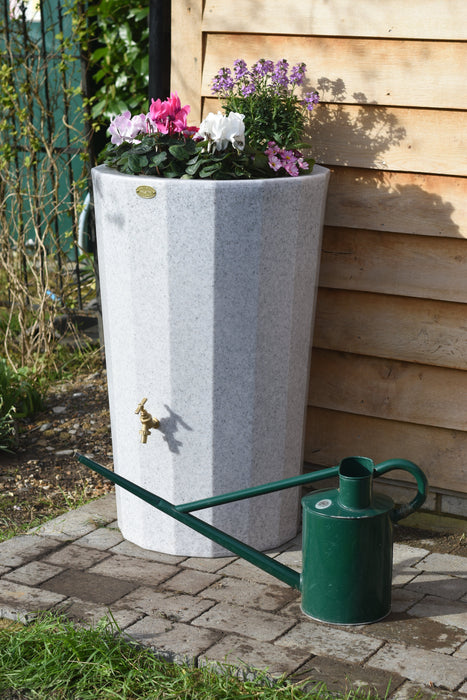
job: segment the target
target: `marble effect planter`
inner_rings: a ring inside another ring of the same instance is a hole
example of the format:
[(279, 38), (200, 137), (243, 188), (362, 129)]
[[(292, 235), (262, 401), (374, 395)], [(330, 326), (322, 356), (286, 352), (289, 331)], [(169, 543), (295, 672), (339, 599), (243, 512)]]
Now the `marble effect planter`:
[[(176, 504), (299, 474), (302, 467), (304, 422), (308, 385), (308, 372), (325, 203), (329, 171), (317, 165), (309, 176), (251, 181), (224, 181), (176, 180), (124, 175), (101, 165), (93, 171), (98, 250), (115, 471), (132, 481)], [(299, 516), (298, 488), (201, 511), (195, 514), (260, 550), (275, 547), (296, 535)], [(124, 537), (143, 548), (183, 556), (220, 556), (226, 551), (117, 487), (118, 521)], [(134, 411), (143, 397), (149, 397), (145, 408), (160, 420), (160, 429), (151, 431), (147, 444), (140, 444), (140, 420)], [(157, 192), (151, 200), (140, 197), (136, 191), (143, 185)]]

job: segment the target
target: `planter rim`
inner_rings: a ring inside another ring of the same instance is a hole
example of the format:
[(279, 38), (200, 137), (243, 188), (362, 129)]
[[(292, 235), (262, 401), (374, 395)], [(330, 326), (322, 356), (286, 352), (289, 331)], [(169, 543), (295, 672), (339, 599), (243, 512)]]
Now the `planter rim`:
[(330, 173), (329, 169), (321, 165), (315, 164), (311, 172), (305, 173), (297, 177), (288, 176), (284, 177), (264, 178), (224, 179), (220, 180), (195, 178), (193, 179), (169, 178), (152, 175), (138, 174), (127, 174), (105, 165), (96, 166), (91, 170), (104, 174), (109, 174), (129, 179), (135, 177), (152, 181), (178, 183), (180, 187), (187, 186), (188, 183), (192, 185), (196, 183), (205, 187), (210, 184), (212, 186), (221, 184), (230, 187), (240, 186), (246, 183), (251, 184), (256, 183), (260, 184), (267, 183), (281, 183), (302, 181), (306, 178), (321, 176), (326, 176)]

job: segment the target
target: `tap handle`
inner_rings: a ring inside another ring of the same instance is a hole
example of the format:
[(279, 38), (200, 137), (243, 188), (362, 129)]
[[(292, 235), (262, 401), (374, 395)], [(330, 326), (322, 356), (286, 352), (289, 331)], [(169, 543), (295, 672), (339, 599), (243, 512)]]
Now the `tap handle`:
[(138, 405), (136, 411), (135, 409), (135, 414), (139, 414), (141, 412), (145, 410), (144, 407), (145, 403), (147, 402), (147, 398), (143, 398)]

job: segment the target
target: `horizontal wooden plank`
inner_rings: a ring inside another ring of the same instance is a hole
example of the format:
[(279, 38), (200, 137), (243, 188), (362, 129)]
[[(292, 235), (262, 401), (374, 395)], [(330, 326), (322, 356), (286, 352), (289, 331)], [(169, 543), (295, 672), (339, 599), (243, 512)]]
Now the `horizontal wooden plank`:
[(234, 7), (231, 0), (206, 0), (203, 22), (203, 32), (258, 32), (276, 34), (309, 34), (328, 35), (423, 38), (436, 39), (467, 39), (467, 8), (464, 0), (417, 0), (386, 0), (382, 3), (371, 0), (359, 0), (357, 13), (353, 0), (314, 0), (310, 2), (293, 2), (286, 4), (281, 0), (236, 0)]
[(369, 170), (340, 167), (332, 169), (328, 193), (325, 223), (331, 226), (338, 226), (434, 236), (467, 238), (467, 178), (462, 178), (406, 173), (378, 172)]
[(355, 290), (467, 303), (467, 240), (418, 236), (344, 228), (326, 227), (324, 231), (320, 272), (320, 285), (331, 288)]
[(434, 174), (441, 172), (446, 175), (467, 176), (467, 160), (465, 156), (467, 149), (467, 112), (393, 108), (389, 109), (369, 105), (365, 106), (321, 104), (313, 113), (307, 135), (311, 137), (313, 155), (318, 162), (328, 165), (338, 165), (385, 170), (419, 172)]
[(323, 350), (315, 348), (312, 354), (309, 393), (309, 404), (317, 407), (374, 417), (458, 430), (467, 431), (467, 371), (443, 368)]
[[(355, 455), (364, 455), (378, 463), (387, 459), (399, 458), (412, 460), (425, 471), (430, 485), (467, 494), (467, 433), (463, 432), (343, 413), (319, 408), (309, 408), (307, 415), (307, 427), (305, 445), (305, 461), (324, 466), (332, 466), (338, 464), (345, 457)], [(393, 479), (411, 479), (403, 471), (395, 471), (390, 474)]]
[(456, 369), (467, 369), (467, 305), (447, 302), (321, 288), (318, 293), (316, 317), (313, 341), (315, 347), (326, 349)]
[[(303, 62), (307, 65), (307, 80), (306, 89), (317, 88), (323, 102), (336, 103), (371, 104), (391, 106), (462, 109), (467, 109), (467, 99), (463, 67), (467, 66), (467, 44), (462, 42), (392, 41), (369, 39), (328, 38), (321, 36), (281, 36), (262, 34), (207, 34), (203, 69), (202, 92), (206, 97), (211, 95), (210, 83), (220, 67), (233, 65), (233, 60), (241, 56), (250, 66), (262, 57), (276, 61), (285, 57), (291, 65)], [(433, 91), (433, 85), (442, 85), (442, 92)]]

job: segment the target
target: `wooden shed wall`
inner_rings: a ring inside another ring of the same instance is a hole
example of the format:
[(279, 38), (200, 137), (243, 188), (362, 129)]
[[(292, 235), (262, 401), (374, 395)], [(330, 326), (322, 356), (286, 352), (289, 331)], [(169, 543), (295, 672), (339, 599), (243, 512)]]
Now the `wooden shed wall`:
[(305, 460), (326, 467), (351, 454), (363, 454), (377, 461), (398, 456), (414, 460), (424, 468), (433, 488), (467, 494), (467, 146), (465, 77), (467, 66), (467, 3), (463, 0), (384, 0), (344, 0), (303, 2), (276, 0), (236, 0), (233, 12), (231, 0), (172, 0), (172, 85), (192, 108), (192, 123), (219, 107), (208, 86), (218, 69), (240, 57), (251, 63), (263, 57), (307, 63), (309, 87), (319, 90), (322, 102), (313, 114), (310, 131), (315, 159), (332, 170), (327, 207), (310, 381)]

